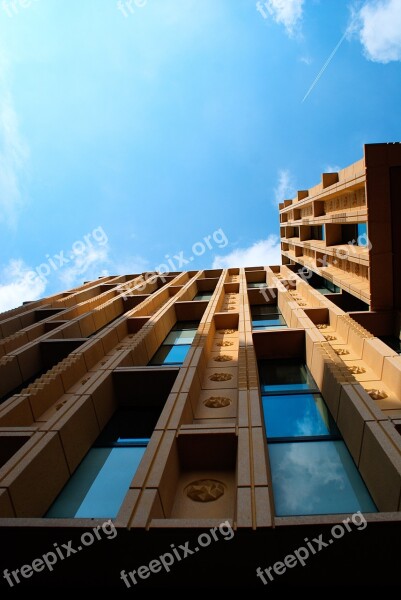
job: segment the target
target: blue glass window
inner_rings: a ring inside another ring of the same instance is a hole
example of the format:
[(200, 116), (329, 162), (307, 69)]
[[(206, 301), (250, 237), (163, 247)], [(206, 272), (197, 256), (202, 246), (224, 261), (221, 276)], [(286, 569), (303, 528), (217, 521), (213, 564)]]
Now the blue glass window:
[(169, 366), (177, 366), (182, 365), (191, 347), (191, 345), (196, 335), (199, 322), (193, 321), (180, 321), (174, 326), (152, 358), (148, 365)]
[(172, 331), (174, 331), (179, 330), (179, 331), (191, 329), (197, 330), (197, 329), (199, 325), (199, 321), (177, 321), (177, 322), (172, 329)]
[(322, 398), (319, 394), (308, 394), (286, 395), (275, 395), (263, 396), (262, 401), (267, 435), (269, 439), (276, 438), (285, 438), (290, 437), (294, 438), (317, 437), (325, 437), (338, 434), (337, 428)]
[(269, 444), (269, 454), (272, 473), (275, 507), (277, 516), (353, 513), (359, 510), (363, 512), (376, 512), (376, 508), (362, 479), (343, 441), (332, 441), (304, 442)]
[(275, 511), (278, 516), (321, 514), (335, 514), (360, 511), (376, 512), (376, 508), (333, 419), (310, 373), (302, 359), (286, 359), (282, 360), (259, 360), (259, 372), (263, 409), (272, 476)]
[(263, 315), (268, 315), (272, 314), (273, 315), (281, 314), (280, 310), (276, 304), (271, 304), (269, 305), (253, 305), (251, 308), (252, 316)]
[(286, 327), (286, 321), (282, 315), (280, 310), (277, 305), (256, 305), (251, 307), (252, 323), (252, 328), (255, 330), (264, 330), (268, 329), (272, 327)]
[(177, 330), (171, 331), (165, 339), (163, 344), (168, 345), (179, 345), (192, 344), (194, 338), (196, 334), (197, 329), (189, 329), (187, 330), (183, 330), (181, 331)]
[(103, 448), (92, 448), (88, 453), (68, 482), (59, 496), (46, 514), (46, 518), (114, 518), (118, 512), (143, 455), (146, 449), (146, 444), (139, 447)]
[(258, 315), (252, 317), (252, 328), (255, 329), (267, 329), (267, 328), (280, 326), (281, 327), (286, 326), (286, 322), (283, 316), (278, 314), (274, 315)]
[(259, 370), (260, 382), (262, 394), (267, 393), (273, 393), (282, 392), (280, 393), (312, 390), (319, 391), (303, 360), (299, 359), (282, 359), (278, 360), (263, 360), (259, 361)]
[(365, 223), (358, 223), (357, 226), (357, 242), (358, 246), (366, 247), (367, 245), (367, 224)]
[(175, 346), (162, 345), (155, 354), (149, 364), (152, 365), (182, 365), (188, 353), (191, 346), (179, 344)]
[(114, 415), (98, 437), (94, 445), (88, 452), (46, 514), (46, 518), (114, 518), (119, 510), (144, 453), (159, 416), (161, 408), (150, 408), (146, 407), (142, 408), (119, 409)]

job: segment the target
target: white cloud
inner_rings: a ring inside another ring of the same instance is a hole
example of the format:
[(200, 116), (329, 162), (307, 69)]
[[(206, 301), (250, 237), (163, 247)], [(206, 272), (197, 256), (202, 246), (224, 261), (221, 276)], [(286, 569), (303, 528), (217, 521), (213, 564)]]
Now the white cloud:
[(19, 210), (22, 204), (21, 178), (29, 155), (29, 150), (20, 133), (18, 121), (7, 79), (7, 69), (4, 57), (0, 55), (0, 222), (4, 222), (10, 226), (15, 226)]
[(362, 45), (366, 58), (374, 62), (387, 63), (393, 61), (401, 61), (401, 5), (400, 0), (368, 0), (354, 17), (354, 23), (352, 27), (353, 32), (357, 34)]
[(316, 450), (312, 444), (304, 443), (296, 444), (292, 443), (282, 448), (273, 443), (270, 459), (275, 464), (274, 481), (277, 497), (285, 514), (313, 514), (317, 508), (321, 508), (321, 490), (326, 489), (340, 498), (349, 485), (345, 470), (334, 446), (322, 444), (317, 458)]
[(293, 36), (296, 32), (302, 19), (304, 0), (267, 0), (267, 1), (259, 3), (259, 10), (264, 17), (263, 8), (266, 8), (274, 20), (279, 24), (284, 26), (289, 36)]
[(337, 165), (326, 165), (324, 169), (323, 170), (324, 173), (335, 173), (341, 170), (341, 167)]
[(63, 290), (82, 285), (84, 280), (95, 280), (101, 276), (140, 273), (149, 269), (149, 262), (139, 256), (129, 257), (122, 262), (115, 262), (109, 258), (110, 248), (107, 242), (85, 248), (83, 252), (63, 257), (68, 260), (68, 265), (60, 268), (54, 267), (55, 261), (46, 261), (33, 268), (26, 265), (22, 259), (12, 259), (0, 273), (0, 312), (2, 312), (21, 305), (23, 301), (36, 300), (58, 290)]
[(45, 281), (34, 274), (30, 268), (20, 259), (12, 259), (3, 270), (1, 274), (0, 293), (0, 312), (2, 312), (20, 306), (22, 302), (36, 300), (43, 296), (46, 286)]
[(109, 246), (106, 244), (98, 247), (91, 246), (82, 253), (74, 256), (72, 264), (60, 271), (58, 277), (65, 287), (69, 288), (82, 284), (83, 277), (88, 280), (97, 279), (99, 276), (108, 274), (108, 268), (110, 263), (109, 258)]
[(256, 242), (247, 248), (237, 249), (224, 256), (219, 255), (214, 258), (212, 268), (216, 269), (221, 268), (259, 266), (263, 266), (281, 264), (280, 247), (280, 243), (276, 235), (270, 235), (267, 239)]
[(115, 262), (111, 268), (112, 270), (112, 274), (118, 275), (135, 274), (139, 274), (147, 271), (154, 270), (155, 265), (150, 266), (149, 261), (139, 255), (135, 255), (126, 257), (121, 261)]
[(309, 66), (312, 64), (313, 60), (310, 56), (306, 55), (302, 56), (300, 56), (298, 60), (304, 64), (308, 66)]
[(277, 205), (282, 202), (286, 199), (291, 199), (295, 196), (296, 190), (294, 179), (292, 175), (288, 169), (281, 169), (278, 174), (278, 181), (277, 185), (274, 190), (275, 202)]

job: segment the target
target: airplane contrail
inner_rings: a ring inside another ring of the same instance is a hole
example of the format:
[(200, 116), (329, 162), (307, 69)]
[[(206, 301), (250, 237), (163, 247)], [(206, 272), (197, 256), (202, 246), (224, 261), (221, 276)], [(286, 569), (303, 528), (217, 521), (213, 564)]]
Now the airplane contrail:
[(340, 47), (348, 33), (349, 29), (348, 27), (347, 29), (333, 50), (321, 69), (312, 84), (303, 98), (302, 103), (305, 101), (310, 94), (328, 66)]

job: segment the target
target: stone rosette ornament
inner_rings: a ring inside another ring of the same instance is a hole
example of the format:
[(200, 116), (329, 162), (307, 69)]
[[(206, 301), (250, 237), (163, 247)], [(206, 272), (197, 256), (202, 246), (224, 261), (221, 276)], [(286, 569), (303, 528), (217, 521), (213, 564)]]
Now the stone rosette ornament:
[(351, 374), (361, 374), (366, 373), (366, 369), (363, 367), (357, 366), (353, 365), (355, 366), (349, 366), (347, 367)]
[(228, 398), (223, 396), (211, 396), (203, 402), (206, 407), (216, 409), (220, 408), (224, 408), (230, 405), (232, 401)]
[(232, 359), (234, 358), (228, 355), (222, 354), (213, 358), (214, 361), (217, 362), (226, 362), (234, 360)]
[(376, 389), (368, 389), (366, 390), (370, 397), (375, 400), (380, 400), (385, 399), (388, 397), (386, 393), (382, 390)]
[(347, 349), (343, 349), (339, 348), (341, 349), (335, 349), (335, 353), (340, 356), (342, 356), (350, 354), (348, 350)]
[(218, 480), (206, 479), (195, 481), (188, 485), (185, 490), (187, 497), (196, 502), (201, 502), (203, 503), (217, 501), (222, 495), (223, 497), (225, 491), (224, 484)]
[(232, 379), (232, 375), (228, 373), (215, 373), (209, 377), (210, 380), (219, 382), (228, 381)]

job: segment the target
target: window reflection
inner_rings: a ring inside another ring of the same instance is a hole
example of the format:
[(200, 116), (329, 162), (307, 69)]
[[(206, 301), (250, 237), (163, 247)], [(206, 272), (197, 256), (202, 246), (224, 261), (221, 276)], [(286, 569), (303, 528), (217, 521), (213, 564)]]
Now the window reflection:
[(325, 436), (338, 435), (338, 430), (329, 412), (320, 395), (316, 394), (308, 394), (290, 395), (289, 394), (276, 396), (265, 396), (262, 398), (266, 429), (268, 438), (299, 437)]
[(309, 390), (314, 390), (319, 391), (303, 360), (299, 359), (285, 359), (283, 360), (265, 360), (259, 361), (259, 372), (261, 388), (262, 393), (275, 392), (281, 392)]
[(178, 366), (182, 365), (191, 347), (191, 345), (196, 335), (199, 322), (189, 321), (180, 321), (174, 326), (152, 358), (148, 365), (153, 365)]
[(376, 508), (353, 460), (327, 407), (310, 373), (302, 359), (286, 359), (282, 360), (261, 360), (258, 364), (264, 417), (272, 475), (275, 512), (279, 516), (319, 514), (334, 514), (361, 511), (376, 512)]
[(204, 291), (206, 292), (201, 292), (197, 293), (193, 299), (195, 301), (203, 301), (210, 300), (214, 292), (212, 291)]
[(151, 435), (159, 417), (161, 408), (149, 407), (142, 408), (119, 409), (110, 420), (67, 483), (46, 514), (46, 518), (114, 518), (118, 512), (145, 451)]
[(251, 306), (252, 324), (252, 328), (255, 330), (264, 330), (273, 327), (286, 327), (287, 325), (285, 320), (281, 313), (281, 312), (277, 305), (264, 305), (260, 306)]
[(46, 515), (49, 518), (114, 518), (118, 512), (143, 455), (146, 449), (146, 444), (139, 447), (103, 448), (92, 448), (88, 453)]
[(280, 516), (322, 514), (351, 513), (359, 510), (363, 512), (376, 512), (376, 508), (356, 467), (343, 441), (331, 441), (269, 444), (269, 452), (272, 474), (276, 514)]

